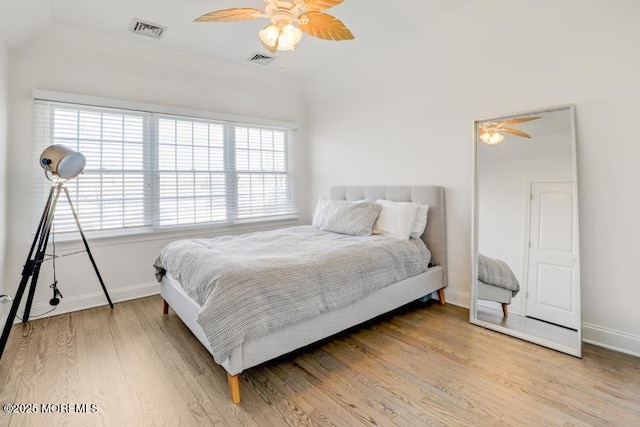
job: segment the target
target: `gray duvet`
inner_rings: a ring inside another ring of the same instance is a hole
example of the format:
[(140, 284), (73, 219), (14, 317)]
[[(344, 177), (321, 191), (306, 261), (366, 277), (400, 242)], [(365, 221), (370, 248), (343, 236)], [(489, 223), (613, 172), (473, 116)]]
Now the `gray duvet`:
[(431, 255), (423, 242), (419, 239), (404, 241), (381, 236), (357, 237), (321, 231), (311, 226), (300, 226), (271, 231), (209, 239), (194, 239), (172, 242), (164, 248), (155, 263), (159, 279), (166, 272), (180, 282), (187, 294), (201, 306), (198, 321), (211, 345), (216, 362), (221, 363), (239, 346), (247, 340), (265, 335), (285, 327), (350, 304), (381, 288), (421, 273), (427, 270)]
[(487, 257), (479, 253), (478, 256), (478, 280), (484, 283), (512, 291), (512, 296), (516, 296), (519, 292), (520, 288), (519, 282), (510, 267), (503, 261)]

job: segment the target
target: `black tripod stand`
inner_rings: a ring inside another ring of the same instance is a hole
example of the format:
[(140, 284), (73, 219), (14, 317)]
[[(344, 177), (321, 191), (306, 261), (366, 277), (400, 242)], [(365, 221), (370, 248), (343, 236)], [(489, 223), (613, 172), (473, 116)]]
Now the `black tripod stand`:
[(114, 307), (89, 247), (67, 189), (63, 181), (59, 180), (52, 186), (41, 218), (25, 264), (22, 273), (22, 277), (10, 310), (0, 341), (0, 358), (2, 357), (10, 332), (25, 290), (30, 277), (31, 282), (22, 320), (24, 324), (28, 322), (31, 308), (41, 267), (45, 257), (45, 253), (49, 239), (58, 200), (61, 192), (65, 194), (88, 255), (110, 306)]

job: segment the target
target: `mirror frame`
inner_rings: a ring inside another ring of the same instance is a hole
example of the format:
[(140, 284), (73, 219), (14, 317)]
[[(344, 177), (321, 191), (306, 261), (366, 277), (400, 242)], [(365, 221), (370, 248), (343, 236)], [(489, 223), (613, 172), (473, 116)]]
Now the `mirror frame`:
[[(470, 323), (565, 353), (582, 358), (582, 316), (581, 281), (580, 272), (581, 268), (580, 257), (580, 236), (578, 203), (579, 199), (578, 186), (577, 149), (575, 110), (575, 104), (566, 104), (557, 106), (498, 115), (473, 120), (473, 143), (472, 202), (472, 227), (471, 256), (472, 263), (471, 270), (469, 317)], [(477, 288), (476, 283), (478, 264), (478, 231), (479, 227), (478, 216), (479, 199), (478, 194), (478, 124), (482, 122), (508, 118), (513, 116), (532, 115), (556, 111), (564, 109), (569, 109), (571, 124), (571, 144), (573, 171), (573, 189), (575, 195), (573, 205), (575, 210), (576, 240), (576, 256), (578, 261), (577, 278), (579, 284), (577, 299), (580, 304), (578, 312), (578, 349), (567, 346), (499, 325), (478, 319), (477, 314), (477, 302), (476, 298)]]

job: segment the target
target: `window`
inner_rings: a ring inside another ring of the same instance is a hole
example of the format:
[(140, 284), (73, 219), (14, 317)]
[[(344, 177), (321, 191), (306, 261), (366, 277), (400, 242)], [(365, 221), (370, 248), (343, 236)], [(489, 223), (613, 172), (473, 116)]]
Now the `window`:
[[(158, 192), (157, 197), (158, 225), (165, 226), (223, 221), (229, 217), (227, 194), (227, 174), (225, 156), (226, 125), (219, 123), (196, 122), (168, 117), (158, 117)], [(233, 176), (228, 177), (233, 181)]]
[[(85, 155), (87, 162), (84, 174), (66, 183), (84, 231), (139, 229), (147, 231), (203, 224), (230, 224), (240, 221), (273, 219), (296, 214), (293, 192), (290, 129), (131, 110), (90, 106), (42, 100), (36, 100), (36, 134), (40, 151), (51, 144), (63, 144)], [(76, 231), (76, 227), (68, 204), (63, 200), (58, 205), (55, 217), (56, 232)], [(42, 208), (48, 189), (41, 178), (38, 184), (41, 190), (36, 211)]]

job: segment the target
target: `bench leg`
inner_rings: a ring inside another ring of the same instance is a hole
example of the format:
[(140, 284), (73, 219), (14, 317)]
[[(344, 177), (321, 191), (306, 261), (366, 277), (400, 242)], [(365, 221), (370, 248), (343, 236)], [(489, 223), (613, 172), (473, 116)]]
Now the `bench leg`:
[(445, 301), (444, 288), (438, 290), (438, 295), (440, 303), (440, 305), (445, 305)]
[(240, 393), (239, 375), (232, 375), (228, 373), (228, 378), (229, 388), (231, 399), (234, 404), (239, 404), (241, 400)]
[(502, 303), (502, 309), (504, 317), (507, 317), (508, 315), (508, 304), (504, 303)]
[(164, 300), (163, 301), (163, 314), (166, 315), (168, 314), (169, 307), (168, 303)]

